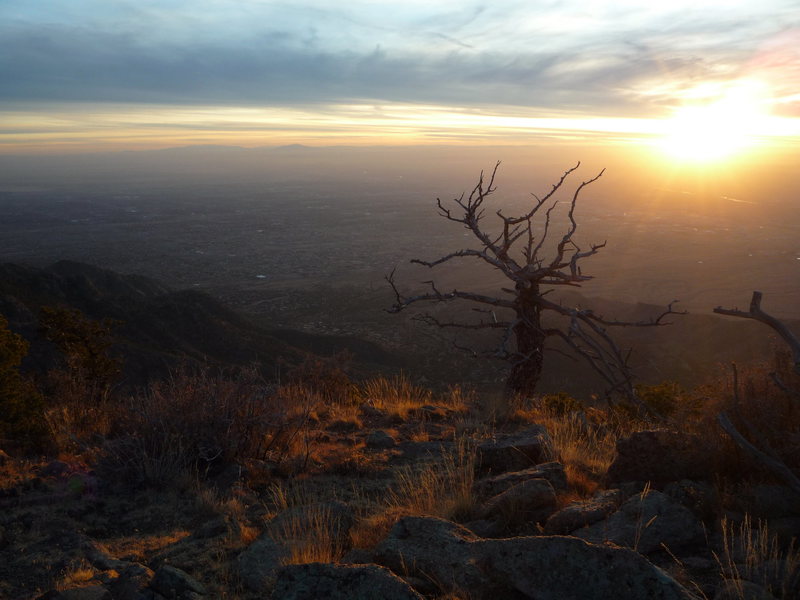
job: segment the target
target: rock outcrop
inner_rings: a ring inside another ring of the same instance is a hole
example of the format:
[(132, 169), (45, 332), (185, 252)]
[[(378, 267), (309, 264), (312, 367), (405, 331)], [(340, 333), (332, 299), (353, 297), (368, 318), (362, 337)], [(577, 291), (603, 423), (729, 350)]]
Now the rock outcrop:
[(373, 564), (355, 566), (320, 563), (285, 566), (279, 573), (271, 596), (273, 600), (350, 600), (354, 599), (365, 600), (422, 600), (422, 596), (404, 581), (387, 569)]
[(480, 444), (477, 449), (477, 467), (479, 472), (495, 474), (522, 470), (549, 460), (553, 450), (551, 437), (542, 425), (532, 425), (522, 431)]
[(687, 547), (703, 540), (703, 530), (700, 523), (691, 511), (665, 494), (657, 491), (651, 491), (646, 494), (636, 494), (623, 503), (618, 510), (603, 520), (597, 522), (589, 527), (575, 531), (573, 535), (594, 543), (610, 542), (633, 549), (643, 554), (648, 554), (666, 548), (672, 551)]
[(609, 598), (620, 600), (661, 599), (689, 600), (694, 597), (672, 578), (632, 550), (606, 545), (595, 545), (573, 537), (548, 536), (499, 539), (482, 539), (454, 523), (431, 517), (407, 517), (398, 522), (385, 540), (378, 545), (375, 555), (376, 560), (400, 575), (432, 579), (444, 590), (467, 592), (478, 598), (511, 598), (545, 600), (605, 600)]

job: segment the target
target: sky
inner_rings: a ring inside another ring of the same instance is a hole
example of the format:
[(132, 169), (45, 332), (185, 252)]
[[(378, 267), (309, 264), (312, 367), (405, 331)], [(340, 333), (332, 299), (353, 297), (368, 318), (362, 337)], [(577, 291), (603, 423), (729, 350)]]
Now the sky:
[(746, 134), (791, 143), (800, 142), (800, 4), (795, 0), (673, 0), (669, 2), (572, 0), (399, 1), (353, 0), (348, 2), (243, 0), (1, 0), (0, 5), (0, 153), (53, 153), (155, 148), (195, 144), (264, 146), (296, 143), (326, 145), (493, 143), (524, 144), (543, 137), (621, 141), (672, 135), (674, 146), (698, 145), (690, 135), (709, 114), (685, 112), (714, 106), (717, 123), (707, 136), (720, 137), (746, 125)]

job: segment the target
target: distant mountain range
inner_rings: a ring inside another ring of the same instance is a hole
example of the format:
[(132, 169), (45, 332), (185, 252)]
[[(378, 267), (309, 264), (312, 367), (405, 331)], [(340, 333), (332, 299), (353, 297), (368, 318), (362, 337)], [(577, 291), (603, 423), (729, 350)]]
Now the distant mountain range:
[(321, 336), (290, 330), (270, 330), (256, 325), (202, 292), (190, 290), (175, 291), (151, 279), (136, 275), (124, 275), (78, 262), (60, 261), (44, 269), (7, 263), (0, 265), (0, 311), (8, 320), (11, 328), (31, 342), (31, 349), (25, 367), (34, 370), (43, 370), (52, 366), (56, 358), (54, 350), (38, 331), (38, 314), (42, 306), (65, 306), (78, 309), (91, 319), (109, 318), (122, 322), (114, 332), (118, 341), (114, 350), (124, 358), (125, 382), (136, 385), (161, 376), (182, 362), (201, 363), (224, 367), (257, 363), (266, 375), (270, 376), (299, 363), (311, 354), (329, 355), (345, 350), (352, 354), (361, 370), (370, 371), (380, 368), (397, 368), (404, 362), (372, 343), (343, 336)]

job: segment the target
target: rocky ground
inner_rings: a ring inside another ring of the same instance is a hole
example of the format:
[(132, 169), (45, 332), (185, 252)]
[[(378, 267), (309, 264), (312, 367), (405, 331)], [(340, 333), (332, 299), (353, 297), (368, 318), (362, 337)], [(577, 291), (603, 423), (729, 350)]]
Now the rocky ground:
[[(427, 404), (396, 409), (367, 400), (344, 414), (328, 413), (315, 420), (306, 437), (306, 453), (290, 466), (261, 461), (229, 466), (205, 478), (190, 477), (161, 489), (120, 483), (91, 452), (35, 462), (3, 456), (0, 467), (0, 597), (9, 599), (142, 600), (218, 598), (329, 599), (631, 599), (654, 598), (763, 599), (800, 597), (800, 560), (788, 541), (800, 534), (800, 497), (768, 480), (734, 488), (721, 480), (700, 436), (668, 429), (629, 431), (620, 437), (608, 437), (608, 426), (583, 413), (535, 419), (533, 413), (493, 422), (464, 404)], [(613, 442), (607, 461), (599, 455), (600, 439)]]

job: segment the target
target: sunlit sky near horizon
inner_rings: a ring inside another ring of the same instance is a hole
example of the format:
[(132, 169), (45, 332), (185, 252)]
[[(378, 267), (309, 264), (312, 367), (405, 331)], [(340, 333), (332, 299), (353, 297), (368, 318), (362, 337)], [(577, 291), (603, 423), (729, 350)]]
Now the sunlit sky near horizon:
[[(744, 139), (779, 140), (790, 149), (800, 140), (800, 5), (797, 0), (673, 1), (660, 3), (625, 1), (427, 1), (275, 2), (267, 0), (4, 0), (0, 5), (0, 153), (61, 152), (155, 148), (188, 144), (273, 145), (296, 143), (314, 144), (527, 143), (545, 136), (625, 141), (658, 138), (679, 154), (690, 147), (700, 158), (746, 144)], [(697, 130), (704, 129), (713, 146), (697, 138)]]

